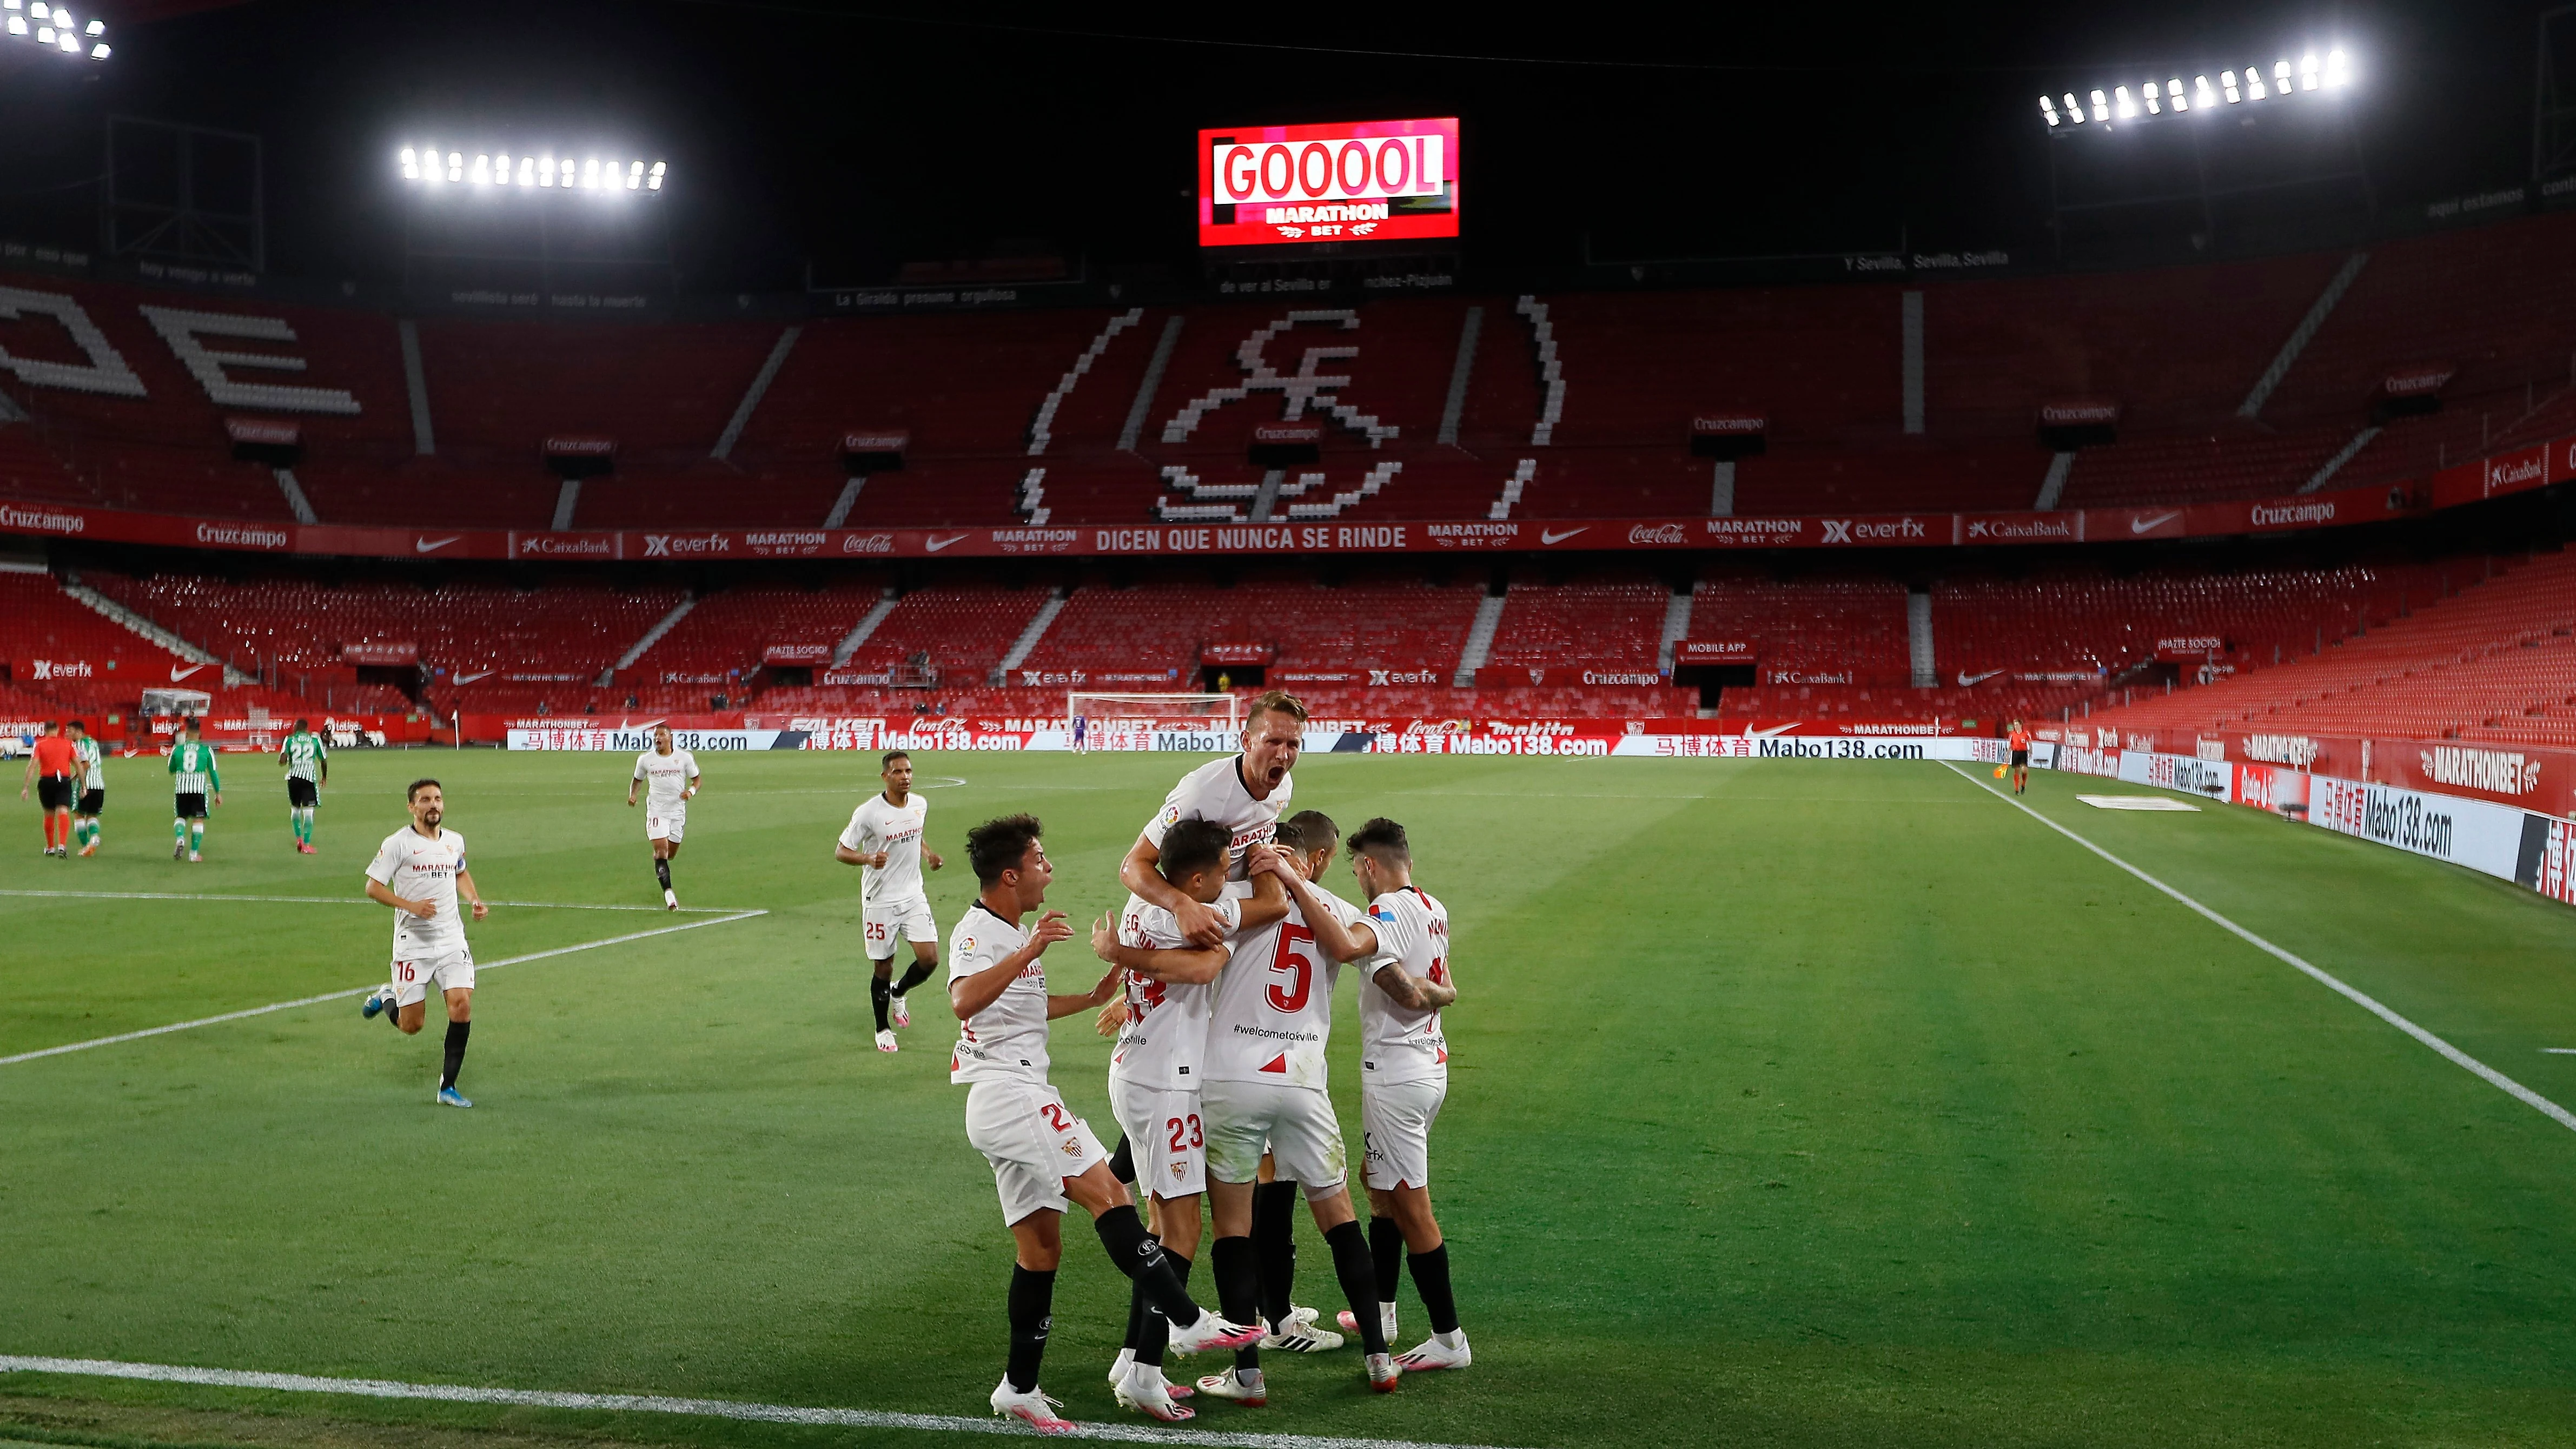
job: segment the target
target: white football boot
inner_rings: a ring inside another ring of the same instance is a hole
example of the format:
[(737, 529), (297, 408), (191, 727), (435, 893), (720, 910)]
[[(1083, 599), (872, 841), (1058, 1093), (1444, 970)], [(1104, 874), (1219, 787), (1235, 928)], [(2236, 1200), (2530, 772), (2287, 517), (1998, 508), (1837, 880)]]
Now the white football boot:
[(996, 1416), (1020, 1420), (1043, 1435), (1059, 1435), (1073, 1432), (1075, 1425), (1055, 1412), (1062, 1404), (1035, 1389), (1024, 1394), (1013, 1388), (1006, 1377), (997, 1387), (989, 1401)]
[(1396, 1363), (1404, 1372), (1411, 1373), (1448, 1369), (1464, 1369), (1472, 1363), (1472, 1354), (1463, 1328), (1444, 1334), (1435, 1333), (1415, 1349), (1396, 1356)]
[(1169, 1350), (1184, 1356), (1212, 1350), (1231, 1350), (1254, 1346), (1263, 1335), (1263, 1329), (1232, 1323), (1203, 1308), (1198, 1319), (1188, 1326), (1174, 1325), (1169, 1334)]

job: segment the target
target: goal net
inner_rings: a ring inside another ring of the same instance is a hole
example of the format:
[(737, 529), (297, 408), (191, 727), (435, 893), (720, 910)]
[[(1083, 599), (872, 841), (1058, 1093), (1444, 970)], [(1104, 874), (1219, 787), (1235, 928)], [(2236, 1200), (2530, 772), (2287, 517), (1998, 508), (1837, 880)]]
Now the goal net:
[(1066, 718), (1077, 750), (1151, 750), (1157, 748), (1156, 736), (1188, 735), (1205, 737), (1211, 750), (1228, 749), (1241, 732), (1241, 700), (1229, 693), (1142, 693), (1069, 691)]

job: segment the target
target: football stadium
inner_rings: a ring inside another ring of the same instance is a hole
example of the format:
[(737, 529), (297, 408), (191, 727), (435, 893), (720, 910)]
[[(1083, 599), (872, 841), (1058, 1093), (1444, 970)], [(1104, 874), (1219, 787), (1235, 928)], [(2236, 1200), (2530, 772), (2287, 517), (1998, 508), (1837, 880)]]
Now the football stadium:
[(0, 838), (0, 1449), (512, 1449), (975, 1445), (999, 1434), (1252, 1449), (2576, 1444), (2576, 288), (2576, 6), (1996, 6), (1972, 14), (1188, 11), (667, 1), (406, 7), (266, 0), (0, 0), (0, 752), (22, 791)]

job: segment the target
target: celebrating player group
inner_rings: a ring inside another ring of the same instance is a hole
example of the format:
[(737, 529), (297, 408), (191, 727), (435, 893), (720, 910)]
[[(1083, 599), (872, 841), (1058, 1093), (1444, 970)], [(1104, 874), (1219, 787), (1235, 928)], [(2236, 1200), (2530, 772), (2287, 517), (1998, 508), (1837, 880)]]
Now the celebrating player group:
[[(1108, 1375), (1118, 1403), (1166, 1422), (1190, 1419), (1195, 1394), (1256, 1408), (1269, 1402), (1261, 1351), (1323, 1352), (1343, 1343), (1290, 1300), (1294, 1242), (1281, 1198), (1301, 1193), (1325, 1238), (1371, 1388), (1392, 1392), (1405, 1372), (1463, 1368), (1471, 1362), (1429, 1193), (1429, 1135), (1446, 1095), (1448, 1054), (1439, 1013), (1455, 1000), (1445, 907), (1413, 883), (1410, 846), (1401, 824), (1373, 818), (1343, 843), (1336, 823), (1315, 810), (1285, 817), (1306, 711), (1275, 691), (1254, 701), (1239, 754), (1190, 771), (1148, 822), (1121, 865), (1127, 905), (1092, 928), (1091, 947), (1111, 968), (1085, 993), (1050, 993), (1041, 957), (1076, 931), (1064, 912), (1042, 909), (1054, 874), (1034, 815), (989, 820), (966, 835), (980, 894), (950, 936), (949, 993), (962, 1029), (951, 1059), (951, 1082), (967, 1085), (966, 1135), (989, 1162), (1017, 1254), (1007, 1301), (1010, 1341), (1005, 1376), (990, 1398), (995, 1412), (1051, 1434), (1073, 1430), (1039, 1385), (1066, 1207), (1079, 1203), (1133, 1291), (1126, 1343)], [(1118, 1034), (1107, 1091), (1124, 1138), (1113, 1156), (1049, 1081), (1048, 1022), (1097, 1009)], [(1332, 994), (1342, 966), (1360, 962), (1361, 1089), (1370, 1226), (1363, 1232), (1351, 1200), (1343, 1135), (1327, 1090)], [(841, 857), (887, 872), (886, 858), (865, 818), (903, 805), (889, 756), (886, 795), (862, 808), (842, 840)], [(1408, 1262), (1433, 1332), (1417, 1349), (1394, 1354), (1397, 1280)], [(1188, 1385), (1166, 1379), (1164, 1356), (1232, 1349), (1235, 1367)], [(1210, 1313), (1188, 1294), (1204, 1203), (1214, 1231), (1208, 1251), (1219, 1310)], [(1340, 847), (1371, 904), (1363, 912), (1318, 885)], [(1151, 1206), (1152, 1231), (1138, 1215), (1131, 1185)]]

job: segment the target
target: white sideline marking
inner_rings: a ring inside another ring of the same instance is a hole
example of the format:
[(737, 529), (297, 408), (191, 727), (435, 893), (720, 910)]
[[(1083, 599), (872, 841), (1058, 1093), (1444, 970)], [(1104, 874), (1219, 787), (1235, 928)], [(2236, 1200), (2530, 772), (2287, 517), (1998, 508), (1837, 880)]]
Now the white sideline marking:
[[(0, 1355), (0, 1372), (29, 1372), (283, 1391), (565, 1409), (659, 1413), (790, 1424), (1032, 1436), (1024, 1426), (997, 1418), (768, 1404), (731, 1400), (486, 1388), (96, 1360)], [(1228, 1449), (1475, 1449), (1469, 1446), (1355, 1437), (1167, 1429), (1111, 1422), (1079, 1424), (1070, 1437), (1125, 1442), (1224, 1447)]]
[(1999, 794), (1946, 760), (1947, 766), (1986, 793), (2013, 806), (2225, 930), (2319, 982), (2478, 1077), (2571, 1130), (2576, 1130), (2576, 1114), (2509, 1078), (2342, 980), (2245, 928), (2031, 808), (2012, 796)]
[(2576, 1048), (2542, 1048), (2543, 1054), (2576, 1055)]
[[(325, 896), (274, 896), (268, 895), (6, 889), (0, 891), (0, 897), (203, 901), (225, 902), (334, 904), (371, 906), (381, 909), (381, 904), (361, 895)], [(667, 912), (668, 907), (638, 904), (605, 904), (487, 900), (486, 905), (522, 908)], [(680, 908), (682, 914), (721, 914), (733, 908)]]
[[(0, 1066), (8, 1065), (177, 1032), (367, 994), (378, 989), (374, 986), (362, 986), (161, 1026), (7, 1056), (0, 1056)], [(477, 964), (478, 972), (709, 926), (720, 925), (768, 914), (766, 910), (745, 910), (709, 919), (634, 933)]]

